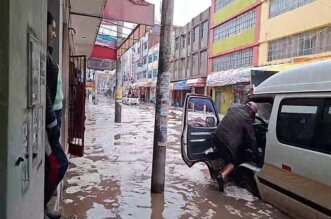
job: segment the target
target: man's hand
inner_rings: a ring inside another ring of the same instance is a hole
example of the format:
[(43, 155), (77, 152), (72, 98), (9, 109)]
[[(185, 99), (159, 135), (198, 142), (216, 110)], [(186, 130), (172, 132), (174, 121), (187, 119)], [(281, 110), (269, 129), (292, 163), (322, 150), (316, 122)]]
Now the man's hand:
[(52, 128), (48, 128), (47, 130), (47, 134), (50, 145), (53, 145), (51, 144), (59, 140), (60, 136), (60, 129), (58, 125), (57, 125)]

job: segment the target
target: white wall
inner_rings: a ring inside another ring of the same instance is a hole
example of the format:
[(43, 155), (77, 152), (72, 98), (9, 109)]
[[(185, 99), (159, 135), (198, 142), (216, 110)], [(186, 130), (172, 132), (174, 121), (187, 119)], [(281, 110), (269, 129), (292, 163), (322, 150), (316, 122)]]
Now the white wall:
[[(31, 113), (27, 108), (27, 74), (28, 70), (27, 51), (27, 40), (28, 32), (32, 33), (38, 41), (40, 52), (41, 63), (45, 66), (46, 44), (46, 23), (47, 1), (41, 0), (2, 0), (1, 5), (9, 3), (9, 16), (4, 18), (6, 22), (10, 24), (9, 37), (7, 41), (9, 46), (8, 59), (8, 69), (0, 74), (8, 75), (8, 117), (7, 136), (8, 144), (6, 145), (8, 150), (7, 159), (8, 164), (7, 169), (8, 173), (7, 178), (7, 212), (7, 216), (1, 218), (15, 219), (20, 218), (30, 218), (39, 219), (43, 218), (44, 170), (44, 114), (39, 117), (37, 121), (41, 121), (39, 134), (42, 138), (38, 146), (38, 161), (36, 165), (29, 168), (30, 172), (30, 179), (29, 184), (24, 192), (23, 186), (24, 170), (24, 164), (26, 160), (19, 166), (15, 166), (15, 161), (25, 153), (26, 149), (23, 132), (24, 122), (31, 121)], [(40, 99), (44, 100), (45, 87), (44, 82), (41, 88), (41, 95)], [(41, 108), (46, 108), (42, 103)], [(42, 163), (39, 167), (39, 163), (42, 159)]]

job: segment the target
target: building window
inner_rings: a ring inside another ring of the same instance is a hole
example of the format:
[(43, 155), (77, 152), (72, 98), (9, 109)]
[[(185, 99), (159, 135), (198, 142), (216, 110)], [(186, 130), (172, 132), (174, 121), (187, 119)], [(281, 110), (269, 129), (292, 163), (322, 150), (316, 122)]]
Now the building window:
[(208, 34), (208, 23), (209, 25), (208, 21), (206, 21), (202, 23), (201, 30), (201, 39), (209, 37), (207, 36)]
[(137, 63), (137, 67), (142, 67), (143, 65), (143, 60), (141, 59), (139, 59)]
[(278, 114), (276, 131), (278, 140), (282, 143), (288, 145), (315, 151), (331, 154), (331, 138), (329, 133), (331, 132), (331, 115), (330, 111), (331, 105), (331, 99), (314, 98), (306, 99), (300, 98), (302, 99), (286, 99), (281, 102)]
[(154, 70), (153, 71), (153, 77), (157, 77), (158, 73), (158, 70), (156, 69)]
[(284, 0), (271, 0), (270, 3), (270, 8), (269, 17), (271, 18), (279, 15), (284, 13), (295, 9), (312, 2), (316, 0), (292, 0), (288, 1)]
[(158, 60), (158, 53), (156, 53), (153, 55), (154, 61), (156, 61)]
[(151, 79), (153, 76), (153, 70), (149, 71), (148, 72), (148, 79)]
[(185, 70), (186, 69), (185, 66), (186, 68), (185, 64), (185, 60), (183, 57), (181, 60), (181, 70)]
[(152, 63), (153, 61), (153, 55), (150, 55), (149, 58), (149, 63)]
[(215, 5), (215, 11), (217, 11), (224, 8), (225, 7), (231, 3), (235, 1), (236, 0), (216, 0)]
[(243, 14), (238, 17), (227, 22), (215, 28), (214, 35), (214, 41), (222, 40), (238, 34), (244, 31), (252, 28), (255, 27), (256, 23), (256, 9), (253, 9)]
[(301, 56), (321, 53), (331, 51), (331, 27), (327, 28), (323, 28), (294, 35), (277, 40), (270, 42), (268, 48), (268, 61), (270, 61), (289, 58)]
[(148, 42), (144, 42), (144, 50), (148, 49)]
[(186, 35), (182, 35), (181, 38), (181, 47), (182, 49), (185, 48), (186, 44)]
[(234, 69), (242, 67), (252, 66), (253, 64), (253, 48), (250, 48), (246, 49), (230, 53), (213, 59), (213, 71), (215, 72), (219, 71), (223, 71), (231, 69)]
[(199, 37), (199, 26), (197, 26), (194, 28), (193, 37), (193, 43), (197, 41)]
[(176, 72), (176, 78), (179, 78), (180, 72), (179, 74), (181, 66), (180, 65), (180, 61), (178, 60), (176, 60), (177, 71)]
[(191, 32), (188, 32), (187, 37), (188, 38), (187, 41), (187, 45), (190, 46), (191, 42)]
[(197, 53), (195, 54), (193, 54), (192, 59), (192, 67), (193, 65), (192, 71), (192, 75), (195, 76), (199, 74), (199, 54)]
[(207, 66), (208, 60), (208, 54), (206, 49), (205, 51), (203, 51), (201, 52), (200, 65), (200, 74), (203, 75), (207, 75), (208, 65)]
[(179, 37), (176, 37), (175, 42), (175, 50), (178, 50), (179, 48), (180, 41), (178, 40), (180, 40)]

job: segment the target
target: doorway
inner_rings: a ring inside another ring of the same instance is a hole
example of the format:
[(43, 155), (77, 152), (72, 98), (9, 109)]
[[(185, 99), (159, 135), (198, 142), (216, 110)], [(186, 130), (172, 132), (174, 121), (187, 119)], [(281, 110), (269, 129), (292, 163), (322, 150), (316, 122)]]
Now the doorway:
[(218, 113), (222, 112), (221, 111), (222, 97), (222, 92), (218, 91), (215, 91), (215, 107)]

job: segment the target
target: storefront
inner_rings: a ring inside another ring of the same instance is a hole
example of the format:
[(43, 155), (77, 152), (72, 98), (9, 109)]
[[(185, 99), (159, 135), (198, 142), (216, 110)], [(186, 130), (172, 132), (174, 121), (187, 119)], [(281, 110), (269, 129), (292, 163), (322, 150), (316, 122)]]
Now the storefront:
[(212, 98), (214, 99), (216, 107), (222, 114), (226, 113), (229, 107), (236, 103), (242, 103), (246, 96), (252, 93), (253, 91), (252, 89), (274, 74), (278, 72), (272, 69), (282, 66), (280, 65), (276, 66), (271, 66), (257, 67), (243, 68), (219, 72), (215, 72), (209, 75), (207, 79), (207, 85), (212, 91)]
[(192, 93), (204, 95), (206, 94), (206, 78), (199, 78), (195, 79), (191, 79), (187, 81), (186, 86), (191, 87), (192, 89)]
[(173, 83), (173, 86), (171, 98), (172, 99), (171, 104), (173, 106), (177, 105), (175, 106), (183, 107), (185, 98), (187, 93), (191, 93), (192, 92), (192, 88), (187, 86), (187, 84), (186, 86), (187, 80), (181, 80), (183, 81), (178, 81)]

